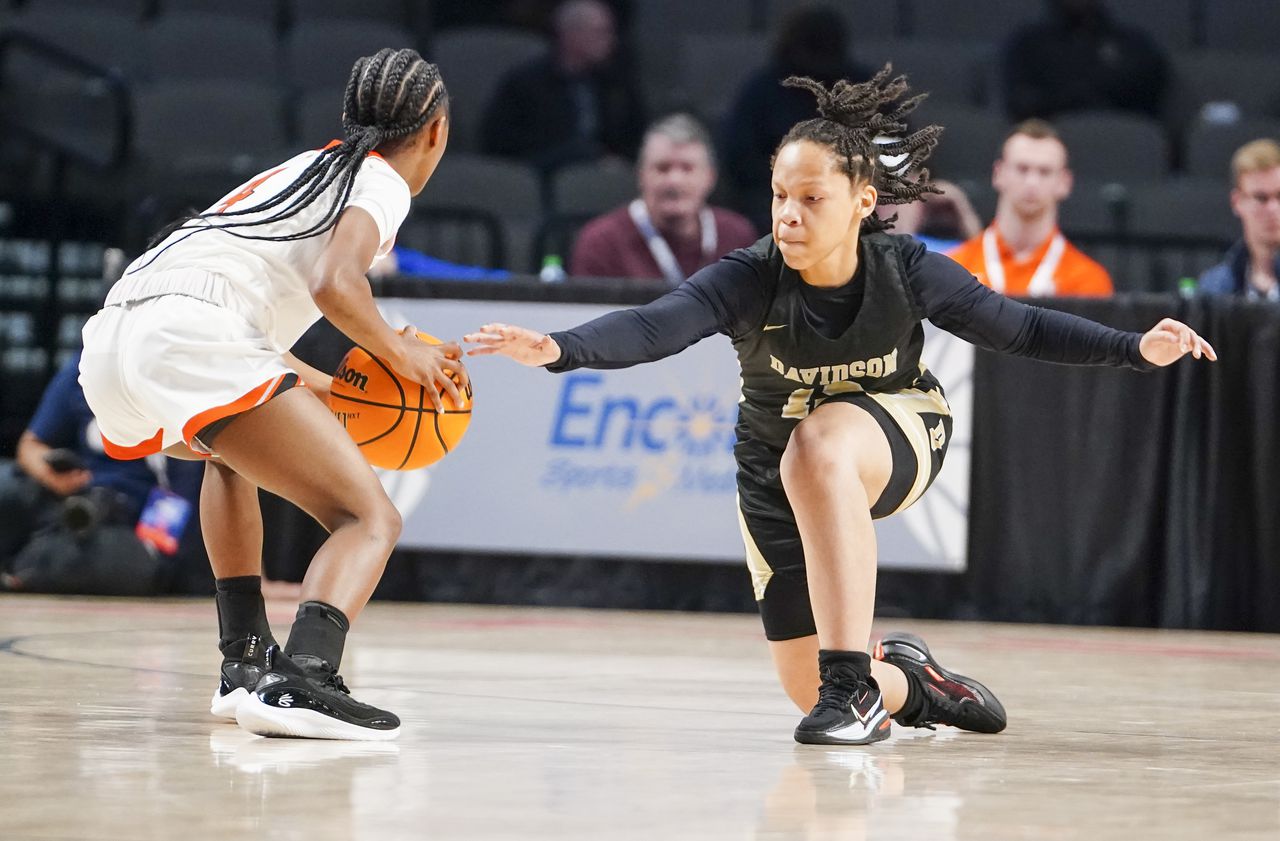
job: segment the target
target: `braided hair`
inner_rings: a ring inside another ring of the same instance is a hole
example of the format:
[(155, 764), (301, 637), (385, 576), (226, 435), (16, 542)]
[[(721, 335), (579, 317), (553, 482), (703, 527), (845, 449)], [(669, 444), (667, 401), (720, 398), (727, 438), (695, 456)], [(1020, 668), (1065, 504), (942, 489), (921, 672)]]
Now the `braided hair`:
[[(774, 155), (789, 143), (805, 140), (827, 147), (836, 154), (839, 169), (855, 183), (870, 183), (879, 193), (881, 203), (891, 205), (904, 204), (941, 191), (929, 182), (929, 171), (921, 167), (936, 145), (943, 128), (932, 124), (910, 134), (905, 119), (928, 94), (919, 94), (902, 99), (909, 90), (905, 76), (892, 76), (892, 66), (887, 64), (868, 81), (856, 84), (840, 79), (829, 89), (813, 78), (792, 76), (783, 81), (783, 86), (808, 90), (816, 97), (819, 117), (803, 121), (793, 126), (779, 143)], [(882, 231), (892, 226), (896, 215), (886, 220), (872, 213), (860, 223), (863, 232)], [(882, 157), (902, 158), (893, 168), (883, 164)]]
[[(343, 118), (344, 140), (322, 150), (291, 184), (266, 201), (242, 209), (208, 212), (184, 217), (167, 226), (152, 240), (151, 248), (179, 230), (190, 231), (171, 246), (203, 230), (216, 229), (244, 239), (286, 242), (322, 235), (335, 226), (351, 194), (358, 172), (369, 154), (376, 149), (393, 150), (430, 121), (447, 103), (447, 94), (437, 66), (424, 60), (415, 50), (385, 48), (370, 56), (361, 57), (355, 62), (345, 90)], [(327, 211), (314, 224), (294, 232), (272, 236), (257, 235), (241, 230), (280, 222), (294, 217), (336, 185), (334, 197)], [(252, 220), (222, 222), (229, 217), (240, 217), (272, 210), (276, 211)]]

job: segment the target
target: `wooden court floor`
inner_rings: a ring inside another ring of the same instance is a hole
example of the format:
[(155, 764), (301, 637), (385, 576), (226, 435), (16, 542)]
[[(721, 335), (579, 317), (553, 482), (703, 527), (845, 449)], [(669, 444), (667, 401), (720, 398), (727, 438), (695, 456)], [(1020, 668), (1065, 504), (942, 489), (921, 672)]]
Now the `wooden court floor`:
[[(362, 697), (400, 712), (405, 728), (398, 742), (374, 744), (259, 739), (208, 716), (217, 660), (212, 602), (60, 599), (4, 596), (0, 606), (0, 840), (161, 839), (773, 839), (1280, 839), (1280, 637), (998, 625), (912, 622), (946, 665), (979, 676), (1001, 695), (1010, 713), (1010, 728), (1000, 736), (896, 729), (893, 739), (864, 749), (798, 747), (789, 735), (799, 716), (777, 690), (755, 617), (375, 604), (363, 616), (349, 645), (345, 676)], [(292, 606), (272, 603), (272, 617), (282, 638)]]

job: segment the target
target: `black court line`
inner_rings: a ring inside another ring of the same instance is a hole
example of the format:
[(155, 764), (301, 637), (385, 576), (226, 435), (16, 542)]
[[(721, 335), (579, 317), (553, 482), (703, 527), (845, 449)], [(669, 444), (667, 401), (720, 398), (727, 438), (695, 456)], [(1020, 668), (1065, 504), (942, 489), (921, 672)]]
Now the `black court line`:
[(453, 409), (446, 409), (442, 412), (436, 412), (434, 408), (425, 405), (421, 408), (399, 405), (336, 394), (331, 395), (333, 399), (346, 401), (359, 404), (408, 412), (421, 412), (439, 414), (472, 414), (472, 409), (459, 410)]

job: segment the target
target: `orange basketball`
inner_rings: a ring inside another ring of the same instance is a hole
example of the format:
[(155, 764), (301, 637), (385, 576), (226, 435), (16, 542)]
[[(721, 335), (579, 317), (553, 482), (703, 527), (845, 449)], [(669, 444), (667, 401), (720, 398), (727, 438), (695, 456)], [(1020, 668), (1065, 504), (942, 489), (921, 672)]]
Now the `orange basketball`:
[[(463, 396), (463, 405), (457, 407), (446, 393), (440, 392), (445, 411), (437, 414), (427, 390), (436, 386), (424, 386), (399, 375), (388, 364), (355, 346), (343, 358), (332, 380), (329, 406), (371, 465), (394, 470), (413, 470), (436, 462), (454, 449), (462, 438), (469, 424), (472, 410), (472, 392), (469, 385)], [(434, 337), (418, 332), (417, 337), (433, 345), (441, 342)]]

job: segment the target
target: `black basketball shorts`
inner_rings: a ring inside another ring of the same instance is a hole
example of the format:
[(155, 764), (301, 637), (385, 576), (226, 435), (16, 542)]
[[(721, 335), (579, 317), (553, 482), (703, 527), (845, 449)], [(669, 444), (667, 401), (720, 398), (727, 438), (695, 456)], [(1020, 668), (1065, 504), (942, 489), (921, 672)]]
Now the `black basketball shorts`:
[[(800, 535), (780, 477), (781, 449), (750, 439), (736, 444), (738, 500), (740, 523), (748, 563), (767, 638), (776, 642), (816, 634), (807, 583), (804, 553)], [(855, 392), (833, 395), (829, 400), (852, 403), (867, 411), (879, 424), (890, 444), (894, 468), (885, 490), (872, 506), (871, 517), (879, 519), (909, 507), (924, 493), (940, 471), (952, 431), (952, 417), (941, 390), (923, 391), (913, 389), (885, 394)]]

